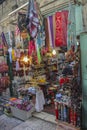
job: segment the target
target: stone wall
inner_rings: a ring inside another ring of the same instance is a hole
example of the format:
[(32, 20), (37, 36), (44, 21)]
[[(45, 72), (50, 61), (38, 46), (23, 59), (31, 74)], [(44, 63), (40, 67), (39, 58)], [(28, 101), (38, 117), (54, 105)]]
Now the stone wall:
[[(28, 0), (7, 0), (2, 4), (0, 6), (0, 20), (6, 17), (7, 17), (7, 16), (10, 12), (14, 10), (13, 8), (16, 8), (14, 6), (17, 4), (18, 6), (19, 7), (28, 1)], [(17, 3), (15, 2), (17, 1)]]
[[(23, 5), (30, 0), (5, 0), (7, 1), (3, 2), (4, 3), (0, 5), (0, 32), (5, 31), (3, 32), (7, 32), (9, 30), (13, 29), (13, 26), (11, 25), (9, 25), (9, 21), (11, 17), (8, 17), (8, 14), (16, 9), (16, 7), (14, 6), (18, 5), (18, 7), (22, 6)], [(15, 16), (14, 15), (14, 17), (15, 17)]]

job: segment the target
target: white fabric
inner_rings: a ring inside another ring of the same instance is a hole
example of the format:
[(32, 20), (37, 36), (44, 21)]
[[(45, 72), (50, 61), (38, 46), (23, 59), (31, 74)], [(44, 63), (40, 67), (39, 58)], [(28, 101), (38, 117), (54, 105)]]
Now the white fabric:
[(12, 48), (11, 46), (8, 50), (9, 54), (9, 58), (11, 64), (12, 62)]
[(42, 90), (38, 90), (36, 93), (36, 101), (35, 108), (37, 112), (41, 112), (43, 109), (45, 102), (44, 96)]
[(16, 70), (17, 72), (20, 68), (18, 60), (16, 62)]

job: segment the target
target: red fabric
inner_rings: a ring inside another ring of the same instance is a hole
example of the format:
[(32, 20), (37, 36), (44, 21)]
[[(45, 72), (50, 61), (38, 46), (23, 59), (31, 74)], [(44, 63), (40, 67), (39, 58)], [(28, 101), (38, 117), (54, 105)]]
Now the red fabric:
[(56, 47), (65, 46), (67, 45), (67, 31), (68, 17), (68, 11), (63, 11), (59, 12), (56, 12), (55, 17), (55, 45)]
[(34, 53), (32, 52), (35, 52), (36, 48), (35, 47), (35, 43), (32, 39), (31, 41), (29, 41), (28, 51), (28, 55), (30, 56)]
[(60, 78), (59, 82), (60, 84), (60, 86), (65, 83), (65, 78)]

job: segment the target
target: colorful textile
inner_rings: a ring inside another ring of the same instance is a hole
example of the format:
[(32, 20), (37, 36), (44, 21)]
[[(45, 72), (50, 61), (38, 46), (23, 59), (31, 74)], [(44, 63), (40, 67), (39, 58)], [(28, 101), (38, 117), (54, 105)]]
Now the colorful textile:
[(35, 46), (35, 42), (36, 41), (32, 40), (30, 41), (29, 42), (28, 51), (28, 55), (31, 56), (36, 49)]
[(43, 91), (41, 90), (37, 90), (36, 95), (36, 99), (35, 108), (37, 112), (41, 112), (44, 108), (45, 101)]
[(47, 18), (44, 19), (45, 29), (45, 36), (46, 42), (46, 46), (49, 50), (50, 47), (49, 36), (48, 26), (48, 22)]
[(36, 39), (36, 46), (37, 54), (38, 62), (40, 65), (41, 59), (40, 49), (39, 46), (37, 42), (39, 41)]
[(55, 17), (55, 23), (56, 21), (55, 30), (56, 28), (55, 37), (55, 46), (57, 47), (62, 46), (66, 46), (67, 44), (67, 31), (68, 17), (68, 11), (63, 11), (59, 12), (56, 12)]
[(17, 59), (16, 64), (16, 71), (18, 71), (20, 69), (19, 62)]
[(54, 30), (53, 25), (53, 16), (50, 16), (47, 18), (48, 22), (48, 26), (49, 36), (50, 46), (53, 47), (54, 47), (54, 39), (53, 28)]
[(10, 63), (12, 63), (12, 49), (11, 46), (8, 50)]
[(15, 61), (16, 60), (16, 56), (15, 51), (16, 50), (12, 49), (12, 60)]
[(2, 42), (4, 46), (7, 46), (7, 42), (5, 36), (6, 35), (2, 32), (1, 34)]
[(70, 46), (75, 46), (76, 48), (76, 30), (75, 17), (75, 6), (73, 6), (70, 2), (69, 5), (69, 10), (68, 23), (68, 42), (67, 46), (68, 50), (72, 47)]
[(16, 25), (15, 30), (15, 36), (19, 35), (20, 33), (19, 27)]
[(54, 13), (53, 18), (53, 35), (54, 39), (53, 37), (54, 42), (53, 40), (54, 44), (54, 48), (55, 46), (55, 40), (56, 28), (55, 15)]
[(28, 28), (30, 36), (33, 38), (35, 38), (37, 35), (39, 25), (39, 21), (37, 12), (36, 7), (36, 2), (33, 1), (35, 0), (29, 0), (29, 4), (28, 11), (27, 18), (29, 21), (27, 28)]

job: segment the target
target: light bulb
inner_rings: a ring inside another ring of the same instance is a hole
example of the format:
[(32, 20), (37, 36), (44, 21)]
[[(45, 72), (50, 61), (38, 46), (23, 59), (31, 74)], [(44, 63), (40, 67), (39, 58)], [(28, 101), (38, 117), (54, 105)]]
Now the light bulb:
[(77, 45), (78, 47), (79, 43), (77, 40)]
[(29, 60), (27, 56), (26, 55), (23, 59), (23, 60), (26, 64)]
[(56, 55), (56, 50), (53, 50), (52, 53), (54, 55)]

